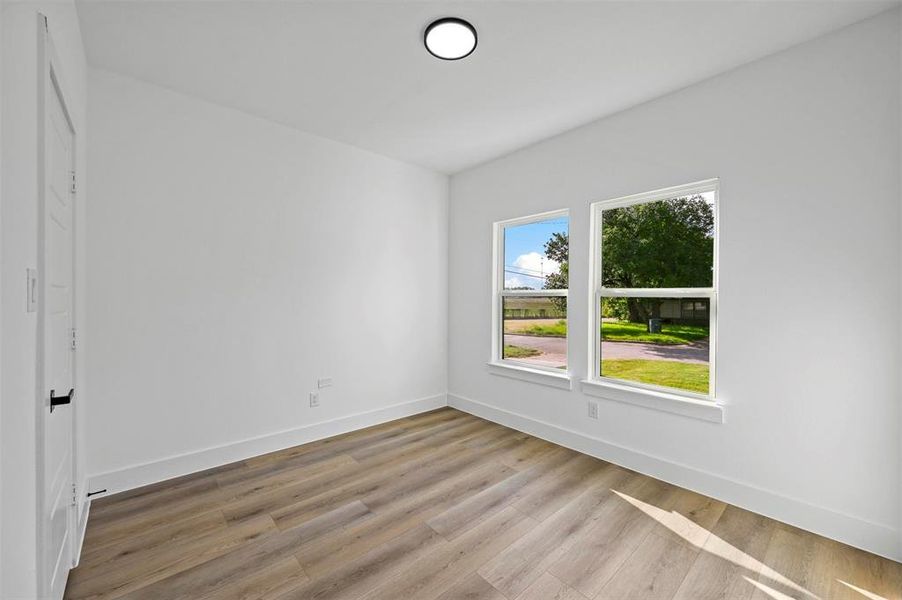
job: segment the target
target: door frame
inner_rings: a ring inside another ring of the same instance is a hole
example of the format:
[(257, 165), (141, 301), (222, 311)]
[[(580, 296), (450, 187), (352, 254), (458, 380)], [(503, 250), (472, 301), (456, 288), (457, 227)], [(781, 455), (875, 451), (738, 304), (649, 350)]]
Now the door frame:
[[(78, 134), (67, 99), (71, 97), (67, 92), (63, 71), (52, 41), (46, 16), (38, 12), (37, 17), (38, 44), (37, 49), (37, 215), (37, 249), (38, 285), (36, 339), (36, 497), (37, 553), (36, 560), (37, 590), (41, 598), (48, 597), (49, 574), (46, 570), (46, 556), (49, 532), (45, 518), (45, 422), (49, 415), (49, 400), (45, 391), (46, 367), (45, 363), (46, 303), (46, 291), (48, 267), (45, 229), (46, 207), (45, 181), (46, 175), (46, 157), (47, 107), (53, 93), (58, 96), (64, 115), (72, 132), (71, 172), (75, 174), (78, 162)], [(77, 185), (71, 194), (72, 212), (71, 258), (72, 262), (72, 328), (78, 330), (77, 313), (77, 218), (76, 214), (80, 191)], [(78, 462), (78, 401), (70, 405), (71, 412), (71, 442), (73, 501), (77, 490), (78, 480), (77, 466)], [(77, 501), (74, 506), (70, 505), (68, 523), (69, 569), (77, 564), (77, 534), (78, 528)], [(78, 389), (77, 372), (78, 353), (75, 349), (72, 358), (72, 387)]]

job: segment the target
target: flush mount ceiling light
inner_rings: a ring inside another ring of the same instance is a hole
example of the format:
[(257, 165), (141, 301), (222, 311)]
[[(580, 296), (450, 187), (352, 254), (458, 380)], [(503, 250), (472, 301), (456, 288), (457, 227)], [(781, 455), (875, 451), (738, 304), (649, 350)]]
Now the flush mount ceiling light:
[(424, 34), (424, 43), (427, 50), (434, 56), (443, 60), (459, 60), (469, 55), (475, 50), (477, 43), (477, 35), (474, 27), (468, 22), (459, 18), (448, 17), (436, 20), (427, 27)]

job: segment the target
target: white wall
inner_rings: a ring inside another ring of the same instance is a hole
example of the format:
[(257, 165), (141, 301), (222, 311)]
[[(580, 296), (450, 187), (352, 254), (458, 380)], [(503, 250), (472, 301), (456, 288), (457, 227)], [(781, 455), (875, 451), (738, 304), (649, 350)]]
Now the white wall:
[[(0, 279), (2, 283), (0, 290), (0, 368), (2, 375), (0, 382), (0, 481), (0, 529), (0, 568), (2, 575), (1, 599), (34, 598), (36, 591), (36, 435), (37, 412), (43, 400), (36, 395), (36, 314), (25, 312), (25, 269), (37, 267), (37, 83), (38, 11), (44, 14), (62, 66), (64, 91), (77, 131), (77, 156), (85, 157), (85, 59), (74, 2), (55, 1), (4, 2), (2, 6), (2, 156), (0, 223)], [(84, 251), (77, 247), (76, 303), (83, 308)], [(84, 232), (84, 193), (77, 198), (76, 231)], [(86, 407), (87, 395), (80, 384), (84, 382), (84, 372), (80, 368), (76, 375), (79, 386), (77, 411)], [(83, 450), (76, 475), (80, 482), (84, 480)], [(78, 166), (78, 179), (84, 183), (86, 173), (83, 160)], [(76, 313), (77, 322), (83, 323), (83, 312)]]
[[(108, 72), (90, 70), (91, 186), (88, 297), (88, 324), (93, 342), (88, 368), (92, 386), (89, 447), (92, 488), (120, 489), (194, 470), (369, 422), (445, 403), (447, 332), (447, 177)], [(322, 390), (320, 408), (309, 408), (308, 395), (319, 377), (332, 377), (335, 386)], [(391, 410), (386, 407), (427, 399)]]
[[(902, 558), (900, 531), (900, 267), (900, 38), (898, 13), (885, 14), (454, 176), (451, 182), (449, 403), (561, 440), (617, 462), (883, 554)], [(564, 207), (571, 210), (571, 369), (577, 381), (587, 375), (588, 224), (590, 202), (710, 178), (721, 178), (721, 246), (717, 397), (727, 404), (725, 424), (717, 424), (601, 399), (599, 421), (586, 418), (586, 399), (576, 384), (571, 392), (495, 376), (486, 370), (491, 344), (491, 222)]]

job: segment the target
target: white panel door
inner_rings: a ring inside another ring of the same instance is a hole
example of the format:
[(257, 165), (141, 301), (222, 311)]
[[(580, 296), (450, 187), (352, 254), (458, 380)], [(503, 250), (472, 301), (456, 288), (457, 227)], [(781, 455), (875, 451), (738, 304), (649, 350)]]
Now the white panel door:
[(43, 568), (47, 597), (54, 599), (62, 598), (73, 557), (71, 540), (74, 529), (73, 486), (74, 476), (73, 429), (73, 408), (70, 403), (53, 406), (53, 398), (67, 397), (74, 386), (74, 335), (73, 330), (74, 286), (74, 216), (73, 167), (74, 135), (55, 84), (47, 81), (45, 106), (44, 257), (43, 308), (44, 328), (43, 351), (45, 406), (44, 423)]

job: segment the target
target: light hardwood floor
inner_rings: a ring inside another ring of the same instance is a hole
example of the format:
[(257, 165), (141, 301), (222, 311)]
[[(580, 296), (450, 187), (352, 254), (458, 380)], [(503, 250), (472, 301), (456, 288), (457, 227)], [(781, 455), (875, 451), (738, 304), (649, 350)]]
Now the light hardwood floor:
[(250, 599), (525, 600), (764, 598), (847, 599), (902, 598), (902, 565), (451, 409), (441, 409), (97, 500), (92, 507), (80, 566), (72, 572), (65, 598), (193, 599), (234, 598)]

